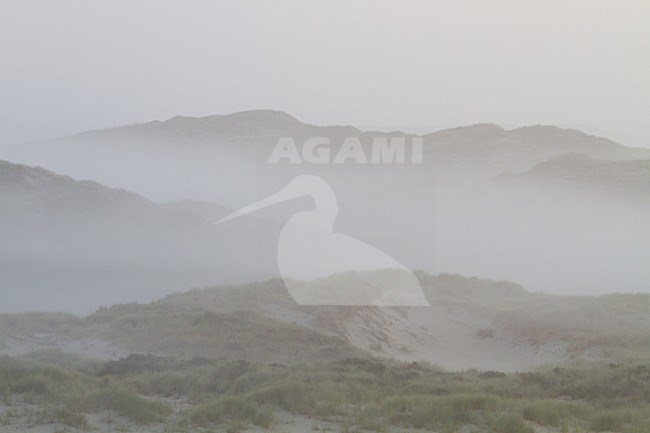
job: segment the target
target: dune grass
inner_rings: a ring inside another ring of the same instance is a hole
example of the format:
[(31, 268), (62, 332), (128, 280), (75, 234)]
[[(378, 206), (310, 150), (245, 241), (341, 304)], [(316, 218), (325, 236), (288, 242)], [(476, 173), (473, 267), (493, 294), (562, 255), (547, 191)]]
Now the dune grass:
[[(650, 433), (650, 301), (650, 295), (624, 295), (572, 298), (530, 294), (515, 284), (443, 275), (438, 277), (419, 275), (428, 296), (437, 303), (461, 308), (489, 321), (489, 332), (509, 332), (534, 344), (562, 340), (579, 351), (606, 348), (623, 356), (605, 363), (576, 362), (546, 367), (523, 373), (479, 372), (449, 373), (425, 364), (406, 364), (374, 359), (339, 338), (319, 333), (289, 321), (279, 321), (255, 311), (237, 311), (220, 301), (230, 298), (217, 289), (197, 290), (147, 305), (131, 304), (104, 308), (83, 319), (63, 314), (0, 315), (0, 337), (41, 333), (108, 339), (133, 350), (165, 353), (168, 357), (137, 355), (111, 362), (88, 361), (66, 353), (42, 351), (21, 357), (0, 357), (0, 405), (8, 408), (0, 418), (0, 425), (11, 422), (14, 404), (36, 405), (39, 409), (28, 415), (34, 423), (52, 422), (80, 429), (90, 428), (87, 415), (106, 411), (139, 424), (164, 424), (166, 431), (219, 430), (250, 425), (272, 428), (278, 409), (344, 425), (350, 430), (384, 431), (390, 426), (454, 433), (462, 426), (498, 433), (529, 433), (533, 423), (562, 433), (610, 431), (628, 433)], [(249, 302), (258, 287), (239, 288), (242, 305)], [(263, 303), (278, 301), (275, 294), (264, 293)], [(263, 359), (266, 363), (251, 363), (251, 359)]]
[[(264, 359), (270, 362), (317, 362), (364, 356), (359, 349), (325, 330), (318, 332), (299, 323), (293, 323), (291, 316), (300, 317), (314, 313), (309, 308), (297, 306), (279, 281), (271, 280), (243, 285), (198, 289), (176, 294), (149, 304), (126, 304), (103, 308), (84, 318), (58, 313), (0, 314), (0, 348), (8, 336), (41, 334), (106, 339), (132, 351), (161, 353), (175, 357), (199, 356), (235, 359)], [(417, 276), (432, 305), (443, 305), (485, 321), (485, 326), (475, 332), (479, 337), (488, 339), (501, 334), (534, 345), (559, 342), (578, 358), (585, 353), (606, 353), (605, 357), (616, 363), (650, 358), (650, 294), (616, 294), (600, 296), (556, 296), (527, 292), (522, 286), (506, 281), (495, 281), (450, 274), (432, 275), (417, 271)], [(287, 317), (275, 317), (262, 307), (282, 304), (289, 313)]]
[[(90, 428), (85, 416), (101, 411), (109, 411), (140, 424), (163, 423), (169, 431), (199, 428), (208, 429), (226, 425), (272, 427), (278, 409), (326, 421), (344, 423), (351, 428), (381, 432), (390, 426), (452, 432), (468, 425), (498, 433), (531, 433), (532, 423), (561, 431), (607, 431), (633, 433), (650, 431), (650, 363), (639, 363), (612, 367), (604, 364), (577, 363), (525, 373), (501, 375), (472, 372), (448, 373), (428, 366), (361, 359), (351, 359), (320, 364), (306, 364), (289, 366), (200, 359), (184, 361), (140, 355), (110, 363), (68, 369), (48, 361), (43, 354), (39, 359), (0, 357), (0, 395), (6, 396), (3, 404), (9, 407), (17, 401), (28, 401), (42, 408), (33, 417), (34, 422), (55, 422), (81, 429)], [(186, 410), (177, 413), (168, 402), (171, 398), (186, 402)]]

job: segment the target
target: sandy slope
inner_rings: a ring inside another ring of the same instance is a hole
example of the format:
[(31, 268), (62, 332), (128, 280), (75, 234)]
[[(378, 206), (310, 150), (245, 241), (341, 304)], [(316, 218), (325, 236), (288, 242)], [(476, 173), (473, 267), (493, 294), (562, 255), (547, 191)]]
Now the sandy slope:
[(389, 308), (368, 310), (348, 322), (347, 334), (350, 341), (377, 354), (405, 361), (426, 361), (450, 370), (464, 370), (472, 368), (508, 372), (526, 370), (543, 364), (560, 361), (567, 357), (566, 350), (560, 343), (536, 345), (513, 338), (513, 336), (492, 331), (486, 331), (489, 335), (481, 334), (481, 330), (487, 329), (488, 323), (471, 315), (443, 306), (436, 306), (428, 308), (411, 308), (399, 310)]
[(59, 350), (66, 353), (72, 353), (87, 358), (103, 360), (116, 359), (127, 356), (130, 352), (112, 342), (98, 338), (78, 338), (49, 334), (39, 334), (41, 333), (27, 336), (10, 336), (3, 341), (3, 345), (0, 349), (0, 355), (18, 356), (27, 354), (31, 352), (46, 350)]

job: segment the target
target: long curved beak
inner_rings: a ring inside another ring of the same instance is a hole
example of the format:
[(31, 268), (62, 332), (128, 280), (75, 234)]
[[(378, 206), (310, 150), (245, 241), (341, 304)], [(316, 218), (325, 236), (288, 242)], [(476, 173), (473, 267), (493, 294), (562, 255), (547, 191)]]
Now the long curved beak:
[(295, 190), (288, 185), (278, 192), (270, 196), (238, 210), (218, 220), (215, 224), (220, 224), (239, 217), (256, 211), (282, 202), (305, 195), (305, 192)]

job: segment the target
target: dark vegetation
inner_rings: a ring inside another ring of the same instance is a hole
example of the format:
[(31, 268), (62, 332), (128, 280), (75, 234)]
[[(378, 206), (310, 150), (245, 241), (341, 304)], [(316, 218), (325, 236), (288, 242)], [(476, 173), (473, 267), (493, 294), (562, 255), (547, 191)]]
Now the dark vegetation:
[[(265, 428), (272, 426), (276, 411), (282, 410), (340, 424), (348, 431), (384, 431), (390, 426), (453, 432), (466, 425), (499, 433), (533, 433), (531, 423), (566, 432), (605, 431), (640, 433), (650, 431), (650, 362), (618, 366), (590, 363), (576, 363), (524, 373), (475, 372), (451, 373), (418, 363), (406, 364), (355, 358), (316, 364), (255, 364), (244, 361), (195, 359), (182, 361), (150, 355), (134, 355), (105, 363), (86, 361), (56, 352), (49, 352), (18, 358), (0, 357), (0, 396), (7, 409), (27, 401), (40, 407), (33, 423), (53, 422), (83, 430), (91, 428), (86, 415), (100, 411), (109, 411), (138, 424), (163, 423), (167, 431), (190, 431), (201, 428), (241, 427), (256, 425)], [(0, 423), (11, 424), (12, 413), (6, 409)]]
[(149, 305), (135, 304), (120, 305), (101, 310), (83, 319), (67, 314), (34, 313), (15, 315), (0, 315), (0, 348), (5, 335), (53, 334), (75, 337), (87, 337), (104, 339), (115, 342), (133, 351), (160, 353), (180, 358), (194, 357), (241, 359), (263, 359), (269, 362), (291, 362), (340, 359), (348, 357), (362, 356), (362, 352), (338, 337), (323, 334), (289, 322), (277, 320), (254, 311), (211, 311), (205, 307), (191, 308), (160, 302)]

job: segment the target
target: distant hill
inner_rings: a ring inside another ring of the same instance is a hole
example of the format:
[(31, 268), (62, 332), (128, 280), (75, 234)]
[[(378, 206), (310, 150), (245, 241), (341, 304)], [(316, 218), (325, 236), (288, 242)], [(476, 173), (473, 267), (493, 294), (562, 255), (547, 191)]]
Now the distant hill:
[[(253, 197), (259, 188), (276, 182), (277, 176), (286, 181), (300, 168), (336, 179), (344, 174), (348, 186), (363, 183), (384, 185), (404, 177), (404, 172), (393, 167), (381, 167), (381, 173), (366, 181), (370, 171), (379, 172), (377, 168), (351, 165), (339, 166), (301, 166), (269, 167), (266, 162), (280, 137), (292, 137), (300, 150), (305, 140), (311, 137), (329, 137), (333, 154), (338, 150), (345, 137), (359, 137), (366, 151), (370, 152), (373, 137), (406, 137), (409, 141), (413, 135), (395, 132), (362, 131), (351, 126), (317, 126), (304, 123), (286, 113), (269, 110), (255, 110), (196, 118), (179, 116), (172, 119), (86, 132), (69, 137), (9, 147), (0, 152), (0, 156), (12, 161), (45, 167), (76, 178), (96, 180), (110, 186), (124, 188), (158, 200), (178, 200), (191, 199), (237, 205), (247, 201), (241, 197)], [(447, 129), (423, 136), (425, 166), (409, 166), (408, 175), (422, 177), (432, 173), (441, 178), (452, 178), (461, 183), (481, 182), (503, 173), (524, 172), (551, 158), (568, 153), (580, 153), (596, 159), (616, 161), (621, 160), (650, 159), (650, 149), (629, 148), (606, 139), (552, 126), (532, 126), (508, 131), (496, 125), (484, 124)], [(229, 184), (228, 190), (219, 187)]]
[(593, 136), (574, 130), (542, 125), (506, 130), (497, 125), (485, 124), (444, 130), (425, 136), (425, 142), (431, 143), (426, 147), (428, 160), (436, 167), (440, 176), (453, 177), (460, 181), (469, 182), (482, 181), (501, 174), (524, 172), (545, 161), (563, 155), (579, 153), (595, 159), (611, 161), (650, 159), (650, 149), (630, 148), (601, 137)]
[(572, 153), (559, 156), (544, 162), (518, 177), (540, 182), (556, 182), (565, 185), (582, 185), (586, 187), (598, 189), (605, 189), (611, 192), (644, 194), (650, 191), (650, 160), (612, 161), (596, 160), (585, 155)]
[(648, 148), (650, 141), (650, 137), (642, 133), (631, 134), (618, 131), (605, 130), (592, 125), (578, 124), (560, 124), (559, 127), (566, 129), (574, 129), (593, 136), (604, 137), (616, 142), (632, 147)]
[(271, 258), (267, 265), (259, 261), (252, 265), (247, 255), (253, 245), (262, 251), (265, 245), (274, 250), (273, 231), (263, 230), (270, 224), (246, 217), (231, 226), (228, 231), (217, 231), (211, 217), (228, 211), (216, 205), (202, 205), (214, 211), (209, 215), (178, 205), (159, 205), (133, 193), (105, 187), (93, 181), (79, 181), (41, 169), (0, 161), (0, 311), (56, 309), (68, 311), (87, 311), (102, 303), (109, 304), (126, 300), (144, 300), (187, 287), (212, 284), (216, 281), (243, 281), (253, 275), (268, 277), (275, 274), (275, 264)]
[(284, 112), (271, 110), (253, 110), (224, 115), (215, 115), (200, 117), (177, 116), (165, 121), (155, 121), (100, 130), (84, 132), (55, 142), (71, 141), (82, 143), (99, 139), (108, 145), (117, 144), (122, 141), (134, 138), (144, 144), (154, 141), (161, 146), (168, 145), (181, 146), (185, 143), (194, 143), (215, 144), (213, 140), (217, 139), (222, 140), (222, 144), (235, 144), (239, 142), (247, 142), (252, 143), (257, 141), (265, 145), (264, 139), (290, 135), (291, 136), (307, 137), (317, 132), (361, 132), (354, 127), (320, 127), (303, 123), (294, 117)]

